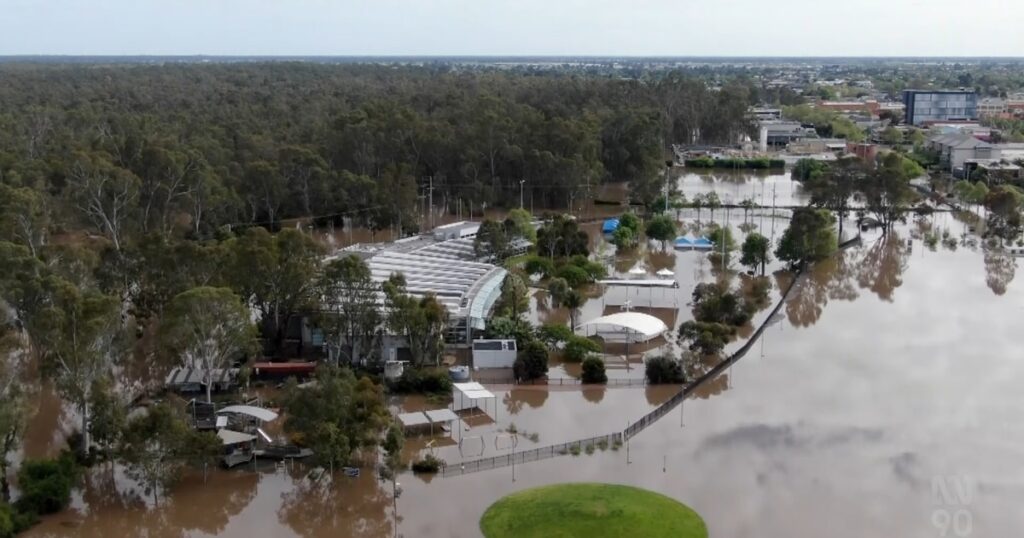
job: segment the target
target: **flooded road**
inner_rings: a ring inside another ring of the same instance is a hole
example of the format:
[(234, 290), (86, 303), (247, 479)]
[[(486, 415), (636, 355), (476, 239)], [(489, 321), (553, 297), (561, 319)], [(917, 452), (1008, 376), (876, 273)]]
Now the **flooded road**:
[[(1020, 321), (1024, 312), (1024, 284), (1015, 277), (1019, 259), (981, 249), (962, 238), (966, 225), (945, 213), (930, 220), (929, 229), (948, 232), (950, 239), (930, 248), (922, 238), (923, 226), (910, 222), (887, 237), (868, 236), (862, 244), (812, 268), (760, 342), (718, 381), (620, 448), (515, 466), (488, 471), (447, 478), (400, 475), (402, 494), (395, 502), (390, 483), (377, 482), (368, 469), (359, 480), (339, 477), (334, 485), (308, 480), (300, 467), (213, 472), (204, 486), (202, 476), (191, 476), (155, 508), (142, 492), (128, 492), (115, 480), (94, 476), (69, 511), (46, 519), (27, 536), (393, 536), (420, 537), (479, 536), (477, 521), (490, 503), (511, 492), (538, 485), (571, 481), (601, 481), (634, 485), (668, 494), (701, 512), (713, 537), (1011, 537), (1024, 528), (1024, 422), (1019, 419), (1019, 388), (1024, 381), (1024, 355), (1020, 351)], [(619, 430), (672, 395), (673, 387), (571, 390), (524, 387), (507, 390), (496, 387), (496, 420), (437, 439), (433, 451), (449, 461), (504, 453), (497, 436), (513, 424), (520, 433), (519, 450)], [(703, 256), (690, 253), (643, 252), (634, 260), (616, 254), (615, 268), (638, 263), (653, 267), (668, 259), (682, 284), (675, 295), (687, 299)], [(601, 312), (616, 300), (608, 295), (588, 301), (581, 319)], [(409, 450), (429, 450), (424, 439), (409, 439)], [(787, 283), (787, 273), (773, 274), (776, 290)], [(409, 409), (430, 405), (410, 399)]]

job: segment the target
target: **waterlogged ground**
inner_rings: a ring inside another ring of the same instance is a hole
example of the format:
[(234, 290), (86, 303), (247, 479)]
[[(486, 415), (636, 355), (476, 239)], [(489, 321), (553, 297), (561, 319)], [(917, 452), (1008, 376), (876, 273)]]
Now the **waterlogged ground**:
[[(701, 512), (715, 537), (1017, 536), (1024, 527), (1024, 423), (1019, 418), (1019, 388), (1024, 380), (1024, 355), (1020, 351), (1021, 320), (1024, 316), (1024, 284), (1015, 277), (1018, 261), (960, 240), (966, 225), (942, 213), (925, 223), (909, 223), (888, 237), (865, 236), (863, 244), (817, 266), (798, 287), (777, 321), (753, 351), (713, 384), (620, 449), (519, 465), (496, 470), (449, 478), (401, 475), (402, 496), (393, 500), (391, 484), (376, 481), (368, 470), (360, 479), (339, 478), (333, 485), (308, 479), (301, 468), (266, 467), (191, 476), (157, 505), (116, 471), (97, 469), (69, 511), (44, 520), (28, 536), (391, 536), (422, 537), (479, 536), (477, 520), (491, 503), (516, 489), (568, 481), (603, 481), (634, 485), (668, 494)], [(498, 433), (514, 423), (521, 434), (518, 450), (619, 430), (672, 395), (672, 388), (549, 389), (495, 387), (497, 423), (481, 419), (472, 429), (436, 439), (432, 449), (447, 460), (508, 453)], [(694, 254), (669, 254), (667, 261), (684, 283), (674, 296), (686, 299), (693, 282), (715, 276)], [(615, 263), (657, 266), (658, 252), (616, 255)], [(582, 318), (600, 313), (617, 300), (607, 295), (590, 301)], [(924, 238), (947, 231), (949, 239), (929, 248)], [(426, 401), (408, 400), (401, 405), (408, 409), (431, 407)], [(409, 450), (426, 450), (426, 440), (411, 439)], [(790, 278), (779, 272), (775, 294)], [(35, 442), (48, 446), (51, 436), (40, 434)], [(675, 322), (688, 315), (684, 305)], [(563, 315), (553, 310), (537, 317)]]

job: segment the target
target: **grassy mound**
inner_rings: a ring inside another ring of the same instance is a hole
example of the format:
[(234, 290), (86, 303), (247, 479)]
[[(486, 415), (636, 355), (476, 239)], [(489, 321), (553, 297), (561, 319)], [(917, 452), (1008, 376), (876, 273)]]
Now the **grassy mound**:
[(572, 537), (585, 537), (589, 538), (635, 536), (649, 538), (665, 537), (680, 538), (707, 538), (707, 532), (704, 522), (692, 509), (664, 495), (628, 486), (592, 483), (576, 483), (555, 485), (525, 490), (505, 497), (490, 506), (481, 519), (481, 528), (485, 538)]

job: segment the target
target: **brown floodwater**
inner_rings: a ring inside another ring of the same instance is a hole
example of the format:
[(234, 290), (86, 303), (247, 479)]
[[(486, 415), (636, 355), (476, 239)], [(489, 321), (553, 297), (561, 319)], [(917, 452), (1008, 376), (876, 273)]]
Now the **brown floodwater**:
[[(1024, 525), (1024, 474), (1017, 470), (1024, 457), (1024, 423), (1019, 418), (1019, 388), (1024, 379), (1019, 327), (1024, 311), (1024, 284), (1014, 278), (1018, 259), (980, 248), (955, 215), (937, 214), (926, 221), (899, 226), (889, 237), (867, 234), (861, 244), (815, 266), (798, 285), (757, 346), (729, 370), (620, 449), (570, 456), (448, 478), (400, 474), (401, 497), (394, 501), (391, 483), (376, 481), (368, 468), (359, 479), (313, 480), (301, 468), (268, 466), (191, 475), (155, 506), (147, 494), (106, 469), (95, 470), (69, 510), (44, 519), (28, 536), (393, 536), (420, 537), (479, 536), (478, 521), (485, 509), (498, 498), (523, 488), (566, 481), (596, 481), (628, 484), (658, 491), (685, 502), (704, 515), (712, 537), (859, 537), (1017, 536)], [(451, 433), (408, 439), (407, 453), (431, 451), (449, 462), (509, 453), (507, 431), (514, 425), (518, 433), (517, 451), (620, 430), (673, 395), (674, 386), (621, 388), (497, 387), (489, 417), (472, 417)], [(668, 251), (653, 246), (630, 253), (611, 253), (609, 265), (624, 276), (634, 265), (673, 269), (680, 282), (679, 290), (613, 289), (588, 301), (579, 319), (601, 315), (625, 301), (659, 312), (676, 300), (675, 326), (690, 316), (686, 303), (694, 283), (723, 277), (702, 254)], [(546, 307), (542, 292), (534, 293), (535, 320), (567, 319), (567, 314)], [(441, 407), (427, 400), (410, 398), (394, 402), (395, 407), (408, 410)], [(773, 301), (791, 276), (770, 267)], [(929, 248), (928, 233), (948, 236)], [(729, 221), (736, 227), (743, 217), (732, 214)]]

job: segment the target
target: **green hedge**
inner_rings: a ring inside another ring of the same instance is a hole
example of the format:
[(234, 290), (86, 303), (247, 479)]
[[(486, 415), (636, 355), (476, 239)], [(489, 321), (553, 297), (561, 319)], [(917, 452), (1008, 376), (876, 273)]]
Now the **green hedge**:
[(731, 168), (754, 169), (780, 169), (785, 167), (785, 161), (781, 159), (755, 158), (754, 159), (732, 158), (715, 159), (708, 157), (698, 157), (700, 158), (688, 159), (684, 161), (685, 167), (696, 168), (703, 168), (707, 169), (714, 168), (727, 169)]

